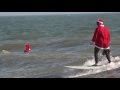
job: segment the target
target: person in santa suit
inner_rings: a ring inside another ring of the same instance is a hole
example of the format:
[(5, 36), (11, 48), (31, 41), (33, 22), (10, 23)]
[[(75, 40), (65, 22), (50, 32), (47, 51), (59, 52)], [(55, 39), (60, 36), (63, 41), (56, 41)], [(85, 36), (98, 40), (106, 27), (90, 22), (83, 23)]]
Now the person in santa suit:
[(94, 51), (95, 64), (92, 66), (97, 66), (98, 62), (98, 54), (99, 50), (101, 50), (102, 48), (103, 52), (102, 54), (107, 56), (106, 57), (108, 61), (109, 64), (111, 62), (110, 55), (110, 46), (111, 36), (110, 31), (105, 25), (104, 27), (104, 23), (102, 19), (98, 19), (97, 22), (97, 28), (95, 30), (92, 40), (91, 44), (95, 46)]
[(25, 45), (25, 48), (24, 53), (30, 53), (31, 51), (31, 47), (28, 41)]

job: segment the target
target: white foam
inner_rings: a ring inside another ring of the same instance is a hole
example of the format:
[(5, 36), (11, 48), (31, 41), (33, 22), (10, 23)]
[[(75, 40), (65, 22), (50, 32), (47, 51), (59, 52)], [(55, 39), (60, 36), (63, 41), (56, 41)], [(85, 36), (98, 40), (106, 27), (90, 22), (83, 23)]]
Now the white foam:
[[(108, 63), (106, 59), (104, 57), (102, 61), (99, 61), (99, 65), (102, 65), (102, 68), (98, 69), (85, 70), (84, 72), (81, 72), (75, 75), (71, 75), (66, 77), (67, 78), (74, 78), (86, 75), (94, 74), (98, 73), (109, 70), (115, 69), (120, 67), (120, 57), (118, 56), (114, 57), (111, 57), (111, 60), (114, 61), (109, 64), (105, 64)], [(93, 65), (94, 63), (94, 59), (90, 59), (86, 61), (83, 65)]]

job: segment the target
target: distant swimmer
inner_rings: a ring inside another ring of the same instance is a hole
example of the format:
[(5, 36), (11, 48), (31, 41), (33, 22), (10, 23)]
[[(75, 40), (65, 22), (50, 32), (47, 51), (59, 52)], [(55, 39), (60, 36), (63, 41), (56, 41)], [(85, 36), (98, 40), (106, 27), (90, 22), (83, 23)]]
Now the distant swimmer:
[(24, 53), (30, 53), (31, 51), (31, 47), (28, 41), (25, 45), (25, 48)]
[(111, 62), (110, 55), (110, 42), (111, 38), (110, 31), (107, 27), (104, 26), (103, 21), (102, 19), (98, 19), (97, 22), (97, 27), (94, 33), (91, 44), (94, 45), (95, 45), (94, 52), (95, 64), (92, 66), (97, 66), (98, 62), (98, 53), (101, 48), (103, 51), (103, 53), (101, 54), (106, 55), (106, 57), (108, 61), (109, 64)]

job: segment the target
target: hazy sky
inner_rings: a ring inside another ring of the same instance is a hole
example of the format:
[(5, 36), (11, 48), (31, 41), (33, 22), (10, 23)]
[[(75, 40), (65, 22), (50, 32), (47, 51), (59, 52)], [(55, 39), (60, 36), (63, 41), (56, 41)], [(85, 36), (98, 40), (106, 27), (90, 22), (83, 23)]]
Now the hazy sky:
[[(102, 12), (0, 12), (0, 16), (15, 16), (28, 15), (46, 15), (59, 14), (77, 14), (90, 13), (102, 13)], [(104, 13), (106, 12), (103, 12), (103, 14)]]

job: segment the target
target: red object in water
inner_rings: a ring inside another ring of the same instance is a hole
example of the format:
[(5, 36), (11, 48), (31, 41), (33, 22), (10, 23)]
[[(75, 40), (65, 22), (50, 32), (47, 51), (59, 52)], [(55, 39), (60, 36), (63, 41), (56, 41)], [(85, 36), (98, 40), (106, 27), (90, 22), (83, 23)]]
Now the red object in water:
[(25, 44), (25, 48), (24, 53), (28, 53), (31, 52), (31, 47), (29, 43), (28, 42)]

